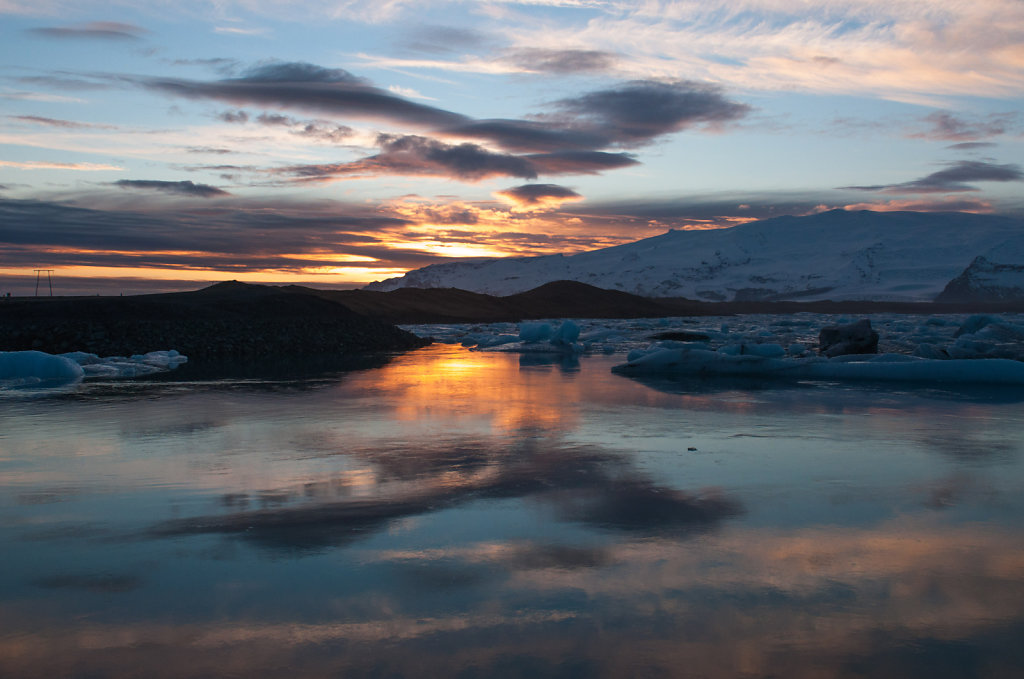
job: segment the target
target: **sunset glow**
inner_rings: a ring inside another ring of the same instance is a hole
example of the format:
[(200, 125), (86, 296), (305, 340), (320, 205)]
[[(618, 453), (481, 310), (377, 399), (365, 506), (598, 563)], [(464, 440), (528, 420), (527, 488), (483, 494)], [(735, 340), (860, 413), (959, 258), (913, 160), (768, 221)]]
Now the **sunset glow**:
[(399, 3), (318, 1), (295, 7), (275, 1), (152, 4), (14, 0), (0, 4), (3, 61), (0, 65), (0, 290), (30, 295), (36, 268), (53, 269), (66, 295), (133, 289), (126, 281), (150, 280), (146, 291), (227, 279), (352, 287), (451, 259), (575, 253), (647, 238), (671, 229), (722, 228), (784, 214), (803, 215), (836, 208), (1021, 214), (1024, 146), (1024, 7), (1014, 0), (830, 3), (728, 2), (568, 3), (554, 0), (463, 3), (432, 0)]

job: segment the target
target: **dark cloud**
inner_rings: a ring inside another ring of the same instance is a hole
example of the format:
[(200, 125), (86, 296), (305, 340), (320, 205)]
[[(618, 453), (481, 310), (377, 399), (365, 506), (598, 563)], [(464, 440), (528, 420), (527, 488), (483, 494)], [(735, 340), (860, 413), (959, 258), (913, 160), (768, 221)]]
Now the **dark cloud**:
[(538, 116), (531, 120), (503, 119), (473, 120), (443, 129), (445, 135), (483, 139), (512, 151), (592, 151), (610, 147), (634, 147), (648, 143), (660, 136), (698, 125), (717, 125), (741, 118), (751, 110), (749, 106), (728, 100), (717, 87), (688, 81), (666, 82), (648, 81), (632, 81), (621, 86), (555, 102), (555, 113)]
[(636, 165), (640, 163), (630, 154), (624, 153), (610, 153), (598, 151), (564, 151), (544, 154), (534, 154), (523, 156), (536, 168), (537, 174), (557, 175), (570, 174), (597, 174), (603, 171)]
[(237, 105), (253, 105), (310, 110), (331, 114), (404, 123), (418, 126), (443, 127), (457, 125), (467, 121), (465, 116), (411, 101), (376, 87), (343, 69), (329, 69), (306, 63), (274, 62), (248, 70), (241, 77), (209, 82), (169, 78), (137, 78), (124, 76), (124, 79), (151, 90), (191, 99), (224, 101)]
[(517, 155), (493, 152), (479, 145), (470, 143), (450, 144), (418, 135), (379, 135), (378, 142), (381, 153), (351, 162), (293, 166), (276, 169), (274, 173), (292, 176), (304, 181), (317, 181), (349, 176), (389, 175), (434, 176), (470, 181), (502, 176), (533, 179), (540, 175), (597, 174), (603, 171), (634, 165), (638, 162), (630, 154), (593, 151), (569, 151), (541, 154)]
[(486, 140), (494, 143), (509, 151), (524, 152), (570, 150), (590, 150), (607, 146), (611, 141), (599, 131), (591, 129), (572, 128), (564, 124), (556, 124), (549, 122), (507, 119), (488, 119), (469, 122), (460, 126), (444, 129), (444, 134), (457, 137), (467, 137)]
[(570, 200), (582, 199), (581, 195), (569, 188), (553, 184), (526, 184), (501, 191), (496, 194), (505, 197), (518, 204), (527, 206), (538, 205), (551, 202), (558, 203)]
[[(278, 203), (270, 205), (227, 197), (215, 203), (151, 206), (147, 211), (86, 207), (46, 201), (0, 199), (0, 257), (7, 266), (34, 269), (44, 252), (48, 266), (155, 266), (184, 269), (209, 269), (226, 272), (265, 269), (286, 271), (326, 265), (320, 256), (305, 260), (303, 253), (337, 252), (340, 260), (330, 266), (368, 266), (417, 268), (438, 261), (438, 256), (389, 247), (381, 242), (378, 232), (405, 227), (411, 222), (387, 215), (372, 206), (337, 203)], [(380, 262), (346, 262), (346, 255), (380, 258)], [(279, 257), (281, 252), (293, 253), (294, 257), (286, 260)]]
[(982, 119), (968, 120), (945, 111), (938, 111), (920, 119), (928, 128), (910, 134), (908, 137), (934, 140), (968, 142), (990, 137), (997, 136), (1007, 133), (1017, 122), (1015, 114), (995, 114)]
[(1013, 164), (1002, 165), (980, 161), (959, 161), (944, 169), (917, 180), (898, 184), (842, 187), (848, 189), (898, 194), (907, 193), (941, 193), (974, 191), (980, 190), (966, 182), (990, 181), (1005, 182), (1024, 180), (1024, 173), (1019, 165)]
[(290, 126), (295, 124), (295, 119), (281, 114), (262, 113), (254, 119), (261, 124), (272, 126)]
[(401, 136), (381, 135), (378, 140), (381, 150), (379, 154), (348, 163), (297, 166), (284, 168), (279, 172), (307, 180), (318, 180), (344, 176), (389, 174), (439, 176), (474, 181), (497, 176), (533, 178), (537, 176), (537, 169), (532, 162), (522, 157), (488, 151), (479, 145), (467, 143), (452, 145), (424, 137), (412, 135)]
[(245, 123), (249, 121), (250, 116), (246, 111), (242, 110), (230, 111), (224, 111), (217, 115), (218, 119), (224, 122), (231, 123)]
[(139, 26), (118, 22), (91, 22), (67, 27), (42, 27), (28, 30), (33, 34), (51, 38), (70, 39), (132, 40), (136, 40), (149, 32)]
[(508, 56), (509, 60), (521, 67), (534, 71), (563, 74), (587, 72), (602, 72), (610, 70), (614, 65), (616, 57), (613, 53), (595, 50), (562, 50), (540, 49), (524, 49), (513, 52)]
[(205, 198), (232, 195), (227, 192), (216, 187), (204, 184), (197, 184), (191, 181), (130, 180), (119, 180), (113, 184), (123, 189), (134, 189), (149, 190), (182, 195), (201, 197)]
[(571, 116), (576, 127), (590, 128), (606, 137), (611, 144), (629, 147), (646, 143), (659, 136), (697, 125), (717, 125), (739, 119), (751, 111), (750, 106), (728, 100), (717, 86), (689, 81), (662, 82), (654, 81), (632, 81), (615, 88), (593, 92), (578, 97), (559, 100), (555, 105), (561, 114)]
[[(480, 140), (496, 144), (506, 151), (547, 153), (570, 151), (599, 151), (612, 147), (628, 148), (648, 144), (658, 137), (696, 126), (716, 126), (736, 120), (750, 113), (751, 107), (728, 99), (718, 86), (690, 81), (630, 81), (619, 86), (556, 101), (552, 112), (525, 119), (477, 119), (413, 101), (377, 87), (343, 69), (329, 69), (306, 63), (275, 62), (254, 67), (239, 77), (209, 82), (179, 79), (123, 77), (141, 86), (175, 96), (222, 101), (234, 104), (313, 110), (336, 116), (347, 116), (400, 123), (427, 128), (442, 136)], [(535, 50), (518, 53), (521, 58), (532, 58), (552, 70), (584, 70), (604, 63), (611, 57), (603, 52)], [(227, 122), (248, 122), (249, 114), (242, 110), (221, 112), (219, 118)], [(296, 122), (276, 112), (262, 114), (264, 124)]]
[(111, 125), (87, 123), (77, 122), (32, 115), (19, 115), (17, 116), (7, 116), (9, 119), (46, 126), (67, 129), (117, 129), (116, 126)]

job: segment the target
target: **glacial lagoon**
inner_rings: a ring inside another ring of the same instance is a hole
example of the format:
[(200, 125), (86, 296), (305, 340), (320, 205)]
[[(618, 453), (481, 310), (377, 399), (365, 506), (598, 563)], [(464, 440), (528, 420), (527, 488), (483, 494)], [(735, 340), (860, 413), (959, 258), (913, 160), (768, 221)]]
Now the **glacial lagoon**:
[(177, 372), (137, 379), (87, 380), (68, 389), (0, 391), (0, 677), (793, 677), (1020, 677), (1024, 664), (1024, 387), (724, 378), (626, 377), (610, 370), (625, 359), (620, 346), (574, 358), (470, 349), (442, 343), (341, 371), (200, 378)]

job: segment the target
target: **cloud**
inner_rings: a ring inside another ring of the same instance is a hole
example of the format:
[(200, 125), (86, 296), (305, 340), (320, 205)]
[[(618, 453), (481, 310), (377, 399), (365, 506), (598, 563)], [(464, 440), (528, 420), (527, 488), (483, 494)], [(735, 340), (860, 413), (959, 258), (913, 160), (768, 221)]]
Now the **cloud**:
[(110, 89), (112, 85), (108, 82), (104, 82), (96, 80), (88, 80), (83, 76), (70, 77), (66, 75), (40, 75), (36, 76), (23, 76), (16, 78), (17, 82), (30, 85), (36, 85), (46, 87), (60, 91), (92, 91)]
[(884, 202), (867, 202), (844, 205), (843, 209), (851, 211), (868, 210), (879, 212), (900, 211), (931, 212), (949, 212), (990, 213), (994, 211), (991, 203), (983, 200), (966, 198), (947, 198), (939, 200), (892, 200)]
[(405, 87), (394, 85), (388, 86), (388, 91), (400, 96), (411, 98), (433, 101), (437, 100), (436, 98), (427, 96), (412, 88)]
[(653, 81), (632, 81), (619, 86), (553, 102), (554, 113), (538, 115), (531, 120), (501, 119), (474, 120), (442, 130), (446, 135), (477, 138), (493, 142), (510, 151), (595, 150), (615, 146), (628, 148), (647, 144), (658, 137), (698, 125), (717, 126), (740, 118), (750, 113), (751, 107), (727, 99), (717, 86), (686, 81), (663, 82)]
[(609, 138), (598, 130), (574, 128), (569, 125), (533, 120), (498, 119), (483, 119), (469, 122), (442, 130), (446, 136), (465, 137), (490, 141), (509, 151), (523, 152), (536, 151), (574, 150), (591, 150), (609, 145)]
[(307, 180), (321, 180), (347, 176), (360, 176), (388, 174), (436, 176), (472, 181), (499, 176), (535, 178), (538, 170), (530, 161), (518, 156), (492, 152), (478, 145), (467, 143), (452, 145), (417, 135), (380, 135), (377, 141), (382, 150), (379, 154), (348, 163), (293, 166), (278, 171)]
[(218, 34), (252, 36), (261, 36), (271, 32), (266, 28), (247, 28), (224, 26), (218, 26), (214, 28), (214, 32)]
[[(353, 132), (352, 128), (322, 120), (301, 120), (279, 114), (263, 113), (253, 118), (254, 121), (267, 126), (279, 126), (291, 128), (292, 133), (301, 136), (332, 142), (341, 142), (352, 136)], [(248, 116), (241, 120), (229, 120), (229, 122), (246, 122)]]
[(418, 135), (382, 135), (376, 140), (381, 148), (380, 153), (350, 162), (291, 166), (272, 170), (277, 174), (289, 175), (304, 181), (320, 181), (343, 177), (389, 175), (432, 176), (471, 181), (503, 176), (533, 179), (540, 175), (591, 174), (638, 164), (630, 154), (593, 151), (571, 151), (542, 154), (517, 155), (494, 152), (473, 143), (450, 144)]
[(961, 142), (970, 142), (982, 139), (1005, 134), (1015, 126), (1016, 120), (1015, 114), (995, 114), (983, 119), (970, 121), (945, 111), (939, 111), (925, 116), (922, 120), (929, 128), (925, 130), (915, 132), (907, 135), (911, 138)]
[(515, 50), (507, 55), (507, 59), (524, 69), (532, 71), (562, 74), (597, 72), (603, 72), (611, 70), (615, 63), (616, 55), (612, 53), (599, 50), (568, 49), (562, 50), (536, 48)]
[(225, 111), (217, 115), (218, 119), (224, 122), (231, 123), (244, 123), (248, 122), (250, 117), (247, 111), (241, 110), (235, 111)]
[(123, 171), (124, 168), (117, 166), (105, 164), (91, 163), (70, 163), (56, 162), (34, 161), (21, 162), (0, 160), (0, 166), (31, 170), (42, 169), (52, 169), (82, 171)]
[[(271, 271), (298, 273), (327, 265), (337, 268), (352, 266), (356, 259), (359, 266), (388, 269), (420, 267), (436, 261), (437, 256), (385, 243), (381, 235), (411, 225), (408, 221), (388, 214), (372, 206), (333, 202), (265, 203), (226, 196), (214, 203), (146, 203), (147, 210), (140, 209), (140, 200), (126, 201), (114, 194), (89, 198), (92, 207), (48, 201), (0, 199), (0, 256), (8, 267), (31, 267), (42, 255), (52, 266), (123, 267), (145, 267), (163, 269), (233, 272)], [(181, 193), (172, 191), (169, 198), (181, 197)]]
[(1005, 182), (1024, 180), (1024, 173), (1019, 165), (1013, 164), (1000, 165), (981, 161), (959, 161), (946, 168), (916, 180), (898, 184), (841, 187), (847, 189), (888, 193), (942, 193), (975, 191), (980, 190), (966, 182), (990, 181)]
[(603, 171), (621, 168), (639, 164), (635, 157), (626, 153), (612, 153), (597, 151), (563, 151), (551, 153), (526, 155), (522, 157), (529, 161), (535, 167), (538, 174), (556, 175), (569, 174), (597, 174)]
[(442, 127), (456, 125), (465, 121), (466, 117), (449, 111), (410, 101), (373, 85), (343, 69), (330, 69), (306, 63), (274, 62), (249, 69), (240, 77), (208, 82), (170, 78), (141, 78), (125, 76), (122, 78), (147, 89), (190, 99), (223, 101), (236, 105), (253, 105), (310, 110), (335, 115), (396, 122), (423, 127)]
[(37, 92), (16, 91), (14, 92), (0, 92), (0, 99), (54, 103), (84, 103), (85, 100), (79, 98), (60, 95)]
[[(372, 85), (343, 69), (329, 69), (307, 63), (275, 62), (252, 68), (241, 77), (205, 82), (177, 79), (124, 77), (144, 87), (186, 98), (227, 101), (233, 104), (315, 110), (337, 116), (347, 116), (399, 123), (429, 129), (434, 133), (449, 138), (489, 142), (513, 152), (597, 151), (611, 147), (629, 148), (646, 144), (664, 135), (697, 126), (714, 128), (748, 115), (752, 107), (726, 98), (719, 86), (689, 81), (631, 81), (616, 87), (554, 101), (549, 112), (526, 119), (478, 119), (416, 102)], [(248, 123), (251, 115), (243, 110), (228, 110), (217, 116), (225, 122)], [(260, 121), (269, 124), (294, 120), (277, 113), (264, 113)], [(558, 57), (568, 60), (584, 58), (576, 51), (561, 51)], [(588, 51), (586, 59), (597, 58)], [(553, 53), (543, 52), (552, 59)]]
[(403, 42), (404, 47), (415, 51), (438, 54), (474, 49), (486, 46), (493, 39), (480, 32), (457, 27), (426, 25), (413, 30)]
[(219, 58), (208, 58), (176, 59), (171, 61), (171, 65), (199, 66), (209, 68), (218, 73), (224, 75), (229, 75), (233, 73), (241, 66), (237, 60), (229, 58), (217, 57)]
[(206, 184), (196, 184), (191, 181), (130, 180), (119, 180), (113, 184), (123, 189), (135, 189), (156, 191), (175, 194), (207, 198), (211, 197), (232, 195), (226, 191)]
[(187, 147), (185, 152), (193, 154), (203, 154), (224, 155), (237, 153), (237, 151), (231, 149), (218, 147)]
[(9, 119), (51, 127), (67, 129), (117, 129), (116, 126), (103, 124), (85, 123), (32, 115), (20, 115), (16, 116), (7, 116)]
[(637, 80), (620, 86), (558, 101), (555, 105), (560, 112), (575, 117), (575, 123), (590, 127), (607, 138), (610, 143), (628, 147), (646, 143), (659, 136), (701, 124), (716, 126), (739, 119), (752, 111), (750, 106), (728, 100), (717, 86), (689, 81), (660, 82)]
[(66, 39), (134, 40), (139, 39), (148, 32), (139, 26), (118, 22), (90, 22), (66, 27), (44, 27), (28, 29), (33, 34), (51, 38)]
[(553, 184), (527, 184), (497, 192), (496, 196), (503, 198), (520, 207), (556, 207), (564, 202), (582, 200), (582, 196), (573, 190), (566, 187)]

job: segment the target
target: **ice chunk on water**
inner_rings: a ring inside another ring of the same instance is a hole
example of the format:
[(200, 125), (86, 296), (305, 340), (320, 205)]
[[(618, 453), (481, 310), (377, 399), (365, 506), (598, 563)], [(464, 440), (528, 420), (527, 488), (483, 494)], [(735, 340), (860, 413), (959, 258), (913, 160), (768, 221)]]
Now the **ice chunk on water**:
[(550, 340), (551, 344), (558, 346), (568, 346), (574, 344), (580, 336), (580, 329), (578, 325), (570, 320), (565, 320), (553, 334)]
[(8, 387), (47, 384), (65, 384), (80, 380), (84, 377), (93, 378), (124, 378), (141, 376), (171, 370), (186, 362), (187, 358), (175, 350), (149, 352), (129, 357), (118, 356), (101, 358), (95, 354), (83, 352), (71, 352), (59, 355), (53, 355), (37, 351), (0, 352), (0, 385)]
[(519, 339), (525, 343), (539, 342), (551, 338), (553, 333), (551, 325), (543, 322), (525, 322), (520, 325), (519, 334)]
[(644, 375), (688, 375), (707, 376), (718, 375), (772, 377), (805, 379), (895, 381), (945, 383), (1024, 384), (1024, 363), (1007, 359), (935, 360), (899, 354), (859, 355), (842, 356), (830, 359), (822, 357), (796, 358), (777, 358), (748, 354), (732, 354), (703, 349), (658, 349), (612, 369), (618, 373)]
[(53, 355), (38, 351), (16, 351), (14, 352), (0, 352), (0, 384), (11, 386), (45, 383), (66, 383), (80, 380), (84, 375), (84, 370), (78, 363), (66, 357)]
[(786, 355), (785, 349), (780, 345), (772, 343), (744, 343), (738, 344), (727, 345), (720, 348), (719, 352), (728, 355), (751, 355), (769, 358), (778, 358)]

